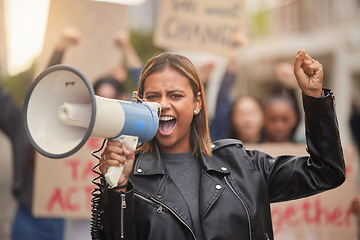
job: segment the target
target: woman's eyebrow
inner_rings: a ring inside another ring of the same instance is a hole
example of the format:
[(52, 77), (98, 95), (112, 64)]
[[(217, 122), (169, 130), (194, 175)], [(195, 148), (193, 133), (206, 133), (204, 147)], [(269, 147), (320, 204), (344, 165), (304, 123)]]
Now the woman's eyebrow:
[(146, 92), (145, 95), (154, 94), (159, 94), (159, 92), (155, 91), (148, 91), (150, 92)]
[(176, 89), (174, 90), (170, 90), (166, 92), (169, 93), (171, 94), (172, 93), (182, 93), (185, 91)]
[[(167, 94), (176, 93), (184, 93), (184, 92), (183, 90), (175, 89), (173, 90), (169, 90), (166, 92)], [(150, 92), (146, 92), (145, 95), (154, 94), (160, 94), (160, 92), (156, 91), (148, 91)]]

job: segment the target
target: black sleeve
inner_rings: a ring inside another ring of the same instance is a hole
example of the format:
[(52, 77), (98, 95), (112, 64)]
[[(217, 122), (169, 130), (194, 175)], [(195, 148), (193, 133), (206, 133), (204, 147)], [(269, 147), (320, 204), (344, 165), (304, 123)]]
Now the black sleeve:
[(50, 67), (54, 65), (61, 64), (63, 59), (64, 54), (65, 52), (63, 51), (55, 50), (52, 55), (48, 65), (48, 67)]
[(330, 189), (340, 186), (345, 180), (345, 166), (339, 132), (334, 103), (334, 95), (329, 91), (324, 89), (326, 97), (316, 98), (303, 95), (303, 100), (305, 115), (306, 136), (308, 156), (299, 157), (293, 156), (279, 156), (274, 158), (264, 153), (256, 151), (248, 151), (256, 166), (262, 173), (268, 184), (269, 194), (271, 202), (276, 202), (295, 199), (312, 195)]
[(102, 197), (104, 209), (102, 218), (102, 222), (101, 239), (112, 240), (118, 239), (133, 240), (137, 239), (136, 234), (136, 230), (134, 208), (134, 196), (133, 185), (129, 182), (126, 193), (122, 192), (117, 192), (113, 190), (106, 188), (105, 192), (104, 192)]

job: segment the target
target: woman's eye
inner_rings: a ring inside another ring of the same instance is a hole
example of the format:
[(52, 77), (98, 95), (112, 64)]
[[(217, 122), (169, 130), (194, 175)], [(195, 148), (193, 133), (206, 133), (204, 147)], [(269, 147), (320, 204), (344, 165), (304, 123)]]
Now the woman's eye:
[(158, 97), (155, 95), (150, 95), (145, 98), (150, 99), (154, 99)]
[(157, 99), (159, 97), (155, 95), (148, 95), (150, 96), (146, 96), (146, 99), (149, 101), (153, 101)]
[(170, 96), (173, 98), (181, 98), (183, 96), (179, 94), (174, 94)]

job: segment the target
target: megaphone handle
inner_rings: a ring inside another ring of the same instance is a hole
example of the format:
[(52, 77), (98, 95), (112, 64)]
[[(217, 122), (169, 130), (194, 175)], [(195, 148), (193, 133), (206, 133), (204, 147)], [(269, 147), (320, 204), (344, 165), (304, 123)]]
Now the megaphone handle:
[[(109, 188), (113, 188), (117, 186), (118, 186), (118, 182), (122, 173), (124, 166), (122, 165), (118, 167), (113, 166), (109, 167), (107, 173), (105, 174), (105, 178), (109, 186)], [(138, 141), (138, 137), (135, 136), (123, 135), (116, 140), (118, 140), (123, 143), (123, 145), (128, 149), (132, 149), (134, 152), (136, 148)]]

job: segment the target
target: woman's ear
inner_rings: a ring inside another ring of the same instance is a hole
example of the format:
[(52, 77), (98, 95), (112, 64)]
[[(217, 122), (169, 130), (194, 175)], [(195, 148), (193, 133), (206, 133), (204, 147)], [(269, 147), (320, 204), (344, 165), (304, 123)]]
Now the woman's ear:
[(201, 92), (198, 92), (196, 99), (195, 97), (195, 102), (194, 115), (197, 115), (200, 111), (202, 107), (202, 103)]

